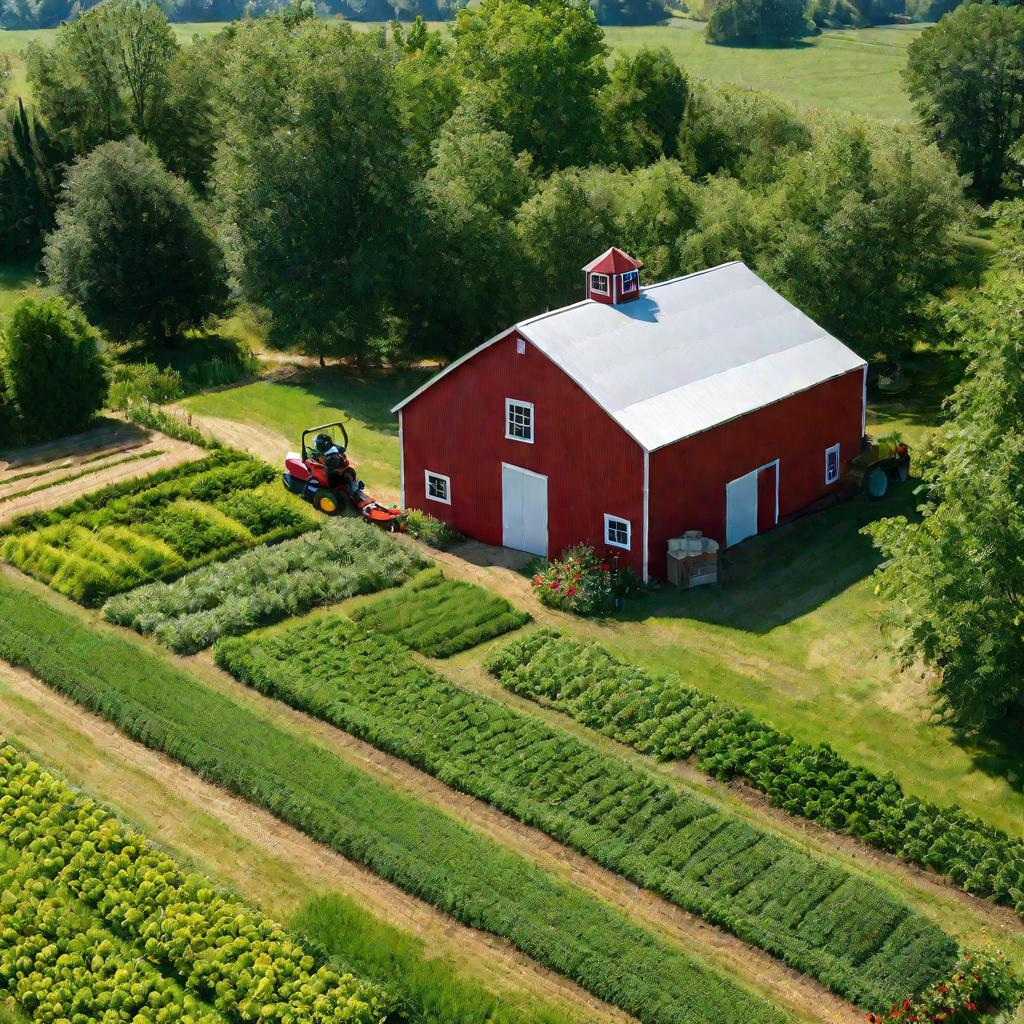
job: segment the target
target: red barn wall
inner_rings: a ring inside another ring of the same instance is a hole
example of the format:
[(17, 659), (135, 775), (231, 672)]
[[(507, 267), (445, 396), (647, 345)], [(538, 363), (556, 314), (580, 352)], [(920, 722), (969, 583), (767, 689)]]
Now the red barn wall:
[(797, 512), (836, 487), (825, 485), (825, 449), (839, 441), (842, 469), (859, 453), (862, 434), (863, 370), (857, 369), (783, 400), (653, 452), (650, 457), (650, 575), (664, 578), (668, 540), (692, 528), (725, 543), (726, 484), (778, 458), (780, 518)]
[[(402, 411), (404, 500), (407, 507), (423, 509), (466, 535), (495, 546), (502, 543), (502, 462), (548, 476), (548, 556), (554, 556), (573, 543), (585, 541), (604, 551), (604, 515), (608, 513), (632, 522), (631, 550), (610, 549), (640, 574), (643, 564), (643, 450), (573, 380), (527, 341), (525, 354), (518, 355), (515, 331), (462, 364), (406, 405)], [(505, 439), (505, 398), (525, 400), (534, 404), (534, 444)], [(451, 477), (451, 506), (425, 498), (424, 470)]]

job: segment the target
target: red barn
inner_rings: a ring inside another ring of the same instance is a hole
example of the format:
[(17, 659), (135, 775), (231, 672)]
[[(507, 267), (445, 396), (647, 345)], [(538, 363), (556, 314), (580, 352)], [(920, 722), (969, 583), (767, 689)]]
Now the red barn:
[(860, 447), (865, 425), (866, 362), (770, 288), (744, 264), (736, 262), (642, 288), (639, 263), (614, 247), (585, 268), (587, 300), (517, 323), (457, 360), (398, 405), (403, 504), (429, 512), (469, 537), (550, 557), (579, 541), (616, 554), (646, 579), (663, 573), (668, 540), (694, 528), (728, 546), (768, 529), (831, 491)]

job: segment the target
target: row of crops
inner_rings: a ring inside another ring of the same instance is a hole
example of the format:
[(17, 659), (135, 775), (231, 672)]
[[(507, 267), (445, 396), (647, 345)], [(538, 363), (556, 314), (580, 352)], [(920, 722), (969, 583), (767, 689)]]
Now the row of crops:
[(203, 877), (185, 873), (178, 864), (92, 802), (78, 796), (35, 763), (22, 758), (11, 746), (2, 746), (0, 758), (0, 983), (37, 1022), (134, 1022), (138, 1024), (220, 1024), (241, 1019), (280, 1022), (379, 1024), (392, 1008), (390, 998), (378, 987), (320, 964), (274, 922), (230, 896), (215, 891)]
[(485, 664), (506, 688), (518, 694), (553, 705), (584, 724), (642, 752), (664, 760), (694, 758), (701, 768), (721, 779), (742, 778), (788, 812), (850, 834), (881, 849), (945, 874), (966, 891), (1013, 907), (1024, 918), (1024, 839), (1011, 837), (956, 806), (943, 807), (904, 792), (894, 775), (881, 776), (851, 763), (826, 744), (807, 744), (779, 731), (747, 711), (685, 685), (677, 676), (654, 674), (616, 659), (598, 645), (580, 642), (549, 630), (537, 630), (491, 653)]
[(958, 947), (940, 929), (869, 882), (817, 860), (795, 846), (680, 792), (562, 732), (494, 700), (466, 692), (412, 659), (396, 642), (336, 616), (262, 637), (221, 641), (214, 651), (217, 662), (246, 684), (343, 728), (593, 857), (598, 862), (773, 954), (866, 1008), (880, 1008), (920, 990), (949, 971)]
[(530, 615), (515, 608), (506, 600), (476, 585), (445, 578), (439, 569), (433, 568), (424, 572), (408, 586), (397, 592), (360, 605), (351, 612), (352, 617), (370, 630), (388, 634), (419, 653), (436, 658), (448, 657), (518, 628), (530, 621)]
[(203, 565), (229, 558), (255, 545), (280, 541), (314, 528), (314, 521), (302, 505), (268, 484), (276, 476), (268, 466), (241, 453), (221, 448), (199, 461), (97, 491), (59, 509), (18, 518), (0, 536), (0, 554), (23, 571), (81, 603), (96, 606), (108, 597), (152, 581), (172, 579)]
[(426, 563), (409, 547), (397, 544), (382, 531), (371, 529), (356, 519), (327, 519), (319, 530), (272, 546), (261, 546), (231, 560), (198, 569), (171, 583), (157, 582), (108, 599), (102, 610), (108, 620), (154, 636), (178, 653), (191, 654), (212, 644), (219, 637), (237, 635), (291, 616), (301, 615), (313, 607), (397, 586)]
[(31, 671), (44, 682), (113, 722), (129, 735), (173, 757), (203, 777), (216, 782), (467, 925), (501, 936), (523, 953), (647, 1024), (774, 1024), (787, 1015), (608, 906), (442, 813), (357, 769), (327, 749), (300, 738), (177, 668), (154, 652), (97, 623), (89, 623), (40, 596), (0, 579), (0, 658)]

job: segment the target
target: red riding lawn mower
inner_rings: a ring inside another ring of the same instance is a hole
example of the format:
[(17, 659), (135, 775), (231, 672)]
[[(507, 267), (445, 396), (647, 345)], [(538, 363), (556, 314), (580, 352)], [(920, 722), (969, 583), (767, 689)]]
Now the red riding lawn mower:
[[(301, 453), (289, 452), (286, 456), (282, 481), (286, 489), (312, 503), (315, 508), (329, 516), (337, 515), (347, 503), (365, 520), (390, 532), (402, 532), (405, 528), (405, 514), (399, 509), (382, 506), (365, 492), (363, 481), (358, 478), (355, 465), (346, 457), (349, 440), (345, 426), (339, 422), (308, 428), (301, 436)], [(306, 443), (310, 435), (315, 435), (311, 444)]]

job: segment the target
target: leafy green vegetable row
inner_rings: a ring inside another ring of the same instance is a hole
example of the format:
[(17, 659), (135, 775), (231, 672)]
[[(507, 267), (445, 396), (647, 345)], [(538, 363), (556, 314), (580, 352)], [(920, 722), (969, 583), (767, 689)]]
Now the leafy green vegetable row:
[(956, 958), (957, 945), (937, 927), (867, 881), (819, 861), (793, 845), (682, 793), (560, 731), (491, 699), (466, 692), (415, 661), (392, 639), (371, 634), (341, 617), (334, 617), (255, 639), (251, 637), (221, 641), (214, 651), (217, 663), (253, 687), (328, 720), (593, 857), (597, 861), (766, 950), (866, 1008), (882, 1006), (915, 993), (943, 975)]
[(225, 562), (198, 569), (171, 583), (157, 582), (112, 598), (104, 605), (103, 614), (109, 620), (155, 637), (179, 653), (194, 653), (223, 636), (236, 635), (356, 594), (370, 593), (400, 584), (425, 563), (409, 548), (354, 519), (327, 519), (320, 530), (271, 546), (261, 546)]
[[(45, 879), (78, 899), (110, 927), (131, 940), (152, 961), (183, 980), (189, 989), (210, 998), (219, 1013), (276, 1024), (324, 1024), (344, 1020), (359, 1024), (383, 1021), (390, 1003), (382, 991), (351, 976), (320, 966), (277, 925), (233, 898), (216, 893), (200, 876), (184, 874), (173, 860), (88, 800), (81, 799), (34, 762), (23, 759), (11, 746), (0, 747), (0, 840), (34, 859), (38, 874), (25, 896), (45, 894)], [(44, 927), (56, 908), (23, 902), (23, 911), (34, 913), (35, 928)], [(6, 893), (0, 911), (10, 905)]]
[(598, 645), (583, 643), (547, 630), (538, 630), (491, 653), (486, 665), (506, 688), (525, 696), (547, 702), (610, 737), (663, 760), (694, 758), (702, 768), (720, 779), (743, 778), (785, 810), (833, 829), (848, 832), (861, 840), (946, 875), (968, 892), (1012, 906), (1024, 917), (1024, 842), (991, 826), (955, 805), (943, 807), (904, 792), (894, 775), (879, 776), (846, 760), (827, 744), (807, 744), (777, 730), (749, 712), (686, 685), (677, 677), (652, 674), (616, 659)]
[(259, 543), (270, 543), (300, 534), (314, 526), (311, 518), (282, 495), (255, 490), (273, 475), (268, 467), (249, 458), (218, 453), (193, 465), (193, 472), (167, 472), (112, 488), (49, 514), (16, 520), (0, 549), (5, 559), (81, 603), (94, 604), (113, 594), (153, 580), (173, 578), (193, 568), (229, 557)]
[(299, 738), (165, 661), (160, 655), (98, 624), (90, 624), (41, 597), (0, 578), (0, 658), (29, 669), (43, 681), (120, 726), (126, 733), (173, 757), (206, 778), (259, 805), (337, 851), (466, 924), (506, 938), (517, 949), (648, 1024), (775, 1024), (787, 1019), (785, 1014), (608, 907), (436, 810), (357, 769), (323, 747)]
[(441, 658), (449, 656), (520, 627), (530, 620), (529, 614), (516, 609), (506, 600), (474, 584), (446, 579), (438, 568), (433, 568), (421, 574), (411, 585), (396, 593), (362, 605), (352, 611), (352, 618), (373, 630), (390, 634), (407, 646), (425, 655)]

